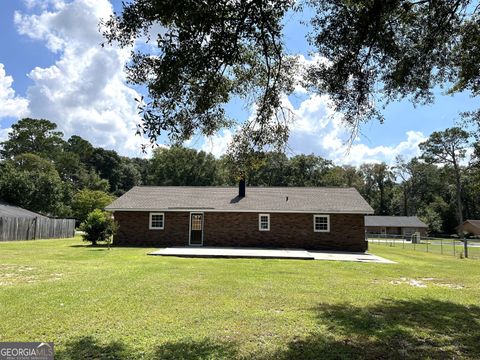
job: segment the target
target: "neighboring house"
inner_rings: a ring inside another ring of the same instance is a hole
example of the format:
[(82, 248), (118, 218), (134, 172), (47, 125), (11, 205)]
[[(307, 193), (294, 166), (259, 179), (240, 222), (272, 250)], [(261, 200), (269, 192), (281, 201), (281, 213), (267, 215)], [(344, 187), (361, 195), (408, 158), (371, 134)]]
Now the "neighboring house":
[(14, 205), (9, 204), (0, 199), (0, 218), (6, 217), (13, 218), (29, 218), (27, 219), (43, 218), (47, 219), (47, 217), (37, 213), (28, 210)]
[(365, 222), (366, 232), (370, 234), (380, 234), (403, 235), (410, 236), (418, 231), (423, 236), (427, 235), (428, 226), (415, 216), (365, 216)]
[[(463, 225), (463, 229), (464, 233), (475, 235), (480, 235), (480, 220), (473, 220), (469, 219), (469, 220), (464, 221)], [(456, 229), (458, 231), (460, 230), (460, 226), (457, 226)]]
[(365, 240), (364, 215), (373, 213), (372, 209), (355, 188), (324, 188), (272, 187), (246, 187), (243, 181), (238, 187), (135, 187), (105, 208), (113, 212), (120, 229), (114, 238), (114, 244), (122, 245), (169, 246), (260, 247), (293, 248), (353, 251), (366, 251), (367, 245)]

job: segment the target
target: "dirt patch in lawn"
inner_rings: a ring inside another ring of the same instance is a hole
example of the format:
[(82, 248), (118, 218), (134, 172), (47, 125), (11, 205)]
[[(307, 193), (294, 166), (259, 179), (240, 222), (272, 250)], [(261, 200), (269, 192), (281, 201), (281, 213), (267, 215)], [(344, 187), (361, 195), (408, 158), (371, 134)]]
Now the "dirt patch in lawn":
[(62, 278), (63, 274), (59, 273), (50, 273), (44, 272), (39, 268), (27, 265), (17, 265), (9, 264), (11, 265), (0, 264), (0, 286), (8, 286), (20, 284), (24, 284), (41, 282), (48, 281), (57, 281)]
[(446, 283), (439, 279), (428, 277), (421, 278), (415, 279), (402, 277), (398, 280), (393, 280), (388, 283), (395, 285), (400, 285), (404, 284), (409, 285), (415, 287), (426, 288), (429, 286), (435, 286), (444, 287), (452, 289), (463, 289), (465, 285), (459, 284)]

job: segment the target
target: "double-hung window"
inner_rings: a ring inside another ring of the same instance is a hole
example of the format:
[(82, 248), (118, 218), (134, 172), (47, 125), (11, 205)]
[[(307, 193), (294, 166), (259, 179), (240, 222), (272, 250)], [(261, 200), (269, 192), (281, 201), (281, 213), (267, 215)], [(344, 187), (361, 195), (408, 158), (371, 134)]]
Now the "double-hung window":
[(150, 213), (149, 228), (149, 229), (154, 230), (163, 230), (164, 228), (164, 213)]
[(270, 215), (268, 214), (259, 214), (259, 230), (262, 231), (269, 231), (270, 229)]
[(314, 232), (329, 232), (330, 230), (330, 219), (329, 215), (314, 215), (314, 222), (313, 224), (314, 228)]

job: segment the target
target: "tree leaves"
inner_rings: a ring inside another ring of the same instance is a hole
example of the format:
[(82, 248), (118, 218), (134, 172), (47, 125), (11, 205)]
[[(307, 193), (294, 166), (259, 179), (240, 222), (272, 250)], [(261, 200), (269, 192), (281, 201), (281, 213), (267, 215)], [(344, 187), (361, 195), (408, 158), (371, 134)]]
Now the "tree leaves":
[(454, 83), (449, 92), (470, 90), (474, 96), (478, 94), (479, 76), (478, 56), (480, 39), (478, 6), (474, 8), (475, 1), (462, 0), (452, 1), (367, 0), (357, 1), (335, 0), (326, 1), (310, 0), (309, 4), (315, 8), (316, 14), (312, 21), (313, 29), (310, 34), (310, 41), (323, 59), (308, 70), (306, 82), (310, 89), (321, 94), (330, 94), (337, 110), (344, 113), (346, 122), (356, 131), (362, 123), (373, 119), (384, 120), (381, 109), (392, 101), (408, 97), (415, 103), (425, 104), (434, 101), (432, 89), (436, 86), (449, 86)]
[[(382, 109), (392, 101), (408, 98), (418, 105), (434, 101), (433, 87), (449, 87), (449, 93), (467, 90), (476, 96), (480, 88), (480, 69), (478, 65), (480, 34), (479, 9), (472, 0), (389, 0), (327, 0), (309, 0), (298, 3), (288, 0), (271, 1), (265, 0), (213, 1), (135, 0), (124, 5), (122, 14), (113, 16), (103, 23), (106, 42), (129, 46), (141, 38), (147, 38), (154, 47), (137, 47), (126, 70), (130, 83), (147, 86), (148, 94), (139, 107), (142, 119), (137, 132), (148, 137), (152, 146), (165, 133), (173, 144), (179, 144), (197, 134), (212, 135), (222, 128), (241, 122), (229, 152), (231, 160), (236, 161), (239, 176), (249, 171), (246, 167), (256, 165), (255, 154), (266, 150), (282, 151), (288, 139), (292, 117), (282, 105), (281, 96), (293, 92), (294, 74), (300, 73), (296, 59), (287, 54), (283, 44), (282, 21), (287, 11), (300, 11), (305, 4), (314, 10), (309, 38), (320, 60), (304, 71), (303, 86), (315, 94), (329, 95), (337, 111), (343, 113), (345, 123), (351, 127), (353, 139), (362, 123), (375, 119), (383, 121)], [(227, 116), (224, 106), (234, 97), (240, 97), (255, 108), (254, 115), (248, 119), (232, 119)], [(151, 28), (160, 28), (153, 38)]]
[(256, 114), (250, 123), (255, 126), (254, 146), (261, 146), (260, 139), (268, 137), (268, 143), (285, 144), (285, 136), (276, 137), (279, 125), (270, 126), (271, 117), (281, 114), (281, 94), (291, 92), (293, 86), (292, 61), (285, 58), (282, 40), (282, 19), (285, 13), (293, 4), (293, 0), (252, 0), (230, 1), (225, 0), (185, 1), (161, 1), (137, 0), (125, 5), (121, 15), (113, 16), (103, 24), (106, 28), (104, 34), (108, 42), (117, 42), (122, 46), (131, 45), (135, 39), (148, 34), (152, 25), (163, 27), (155, 40), (157, 48), (154, 54), (137, 49), (126, 69), (129, 82), (147, 86), (148, 97), (139, 108), (143, 119), (138, 132), (147, 136), (153, 145), (161, 134), (167, 134), (173, 143), (181, 143), (196, 134), (212, 135), (220, 129), (232, 125), (234, 121), (225, 114), (224, 106), (235, 95), (256, 104)]

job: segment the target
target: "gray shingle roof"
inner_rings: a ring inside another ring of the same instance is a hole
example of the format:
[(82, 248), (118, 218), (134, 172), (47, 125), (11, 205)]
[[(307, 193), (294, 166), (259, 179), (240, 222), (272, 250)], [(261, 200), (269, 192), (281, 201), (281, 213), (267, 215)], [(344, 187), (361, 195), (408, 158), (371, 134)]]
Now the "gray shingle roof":
[(39, 214), (22, 208), (17, 206), (11, 205), (1, 200), (0, 201), (0, 217), (13, 217), (32, 218), (41, 217), (45, 217)]
[(309, 211), (331, 213), (357, 213), (368, 214), (373, 213), (372, 209), (355, 188), (350, 188), (302, 187), (246, 187), (246, 197), (238, 199), (238, 187), (171, 187), (135, 187), (106, 207), (106, 210), (121, 211), (136, 210), (141, 211), (154, 210), (179, 211), (183, 210), (226, 211), (293, 211)]
[(365, 216), (365, 226), (376, 227), (406, 227), (427, 228), (428, 226), (424, 223), (416, 216)]

